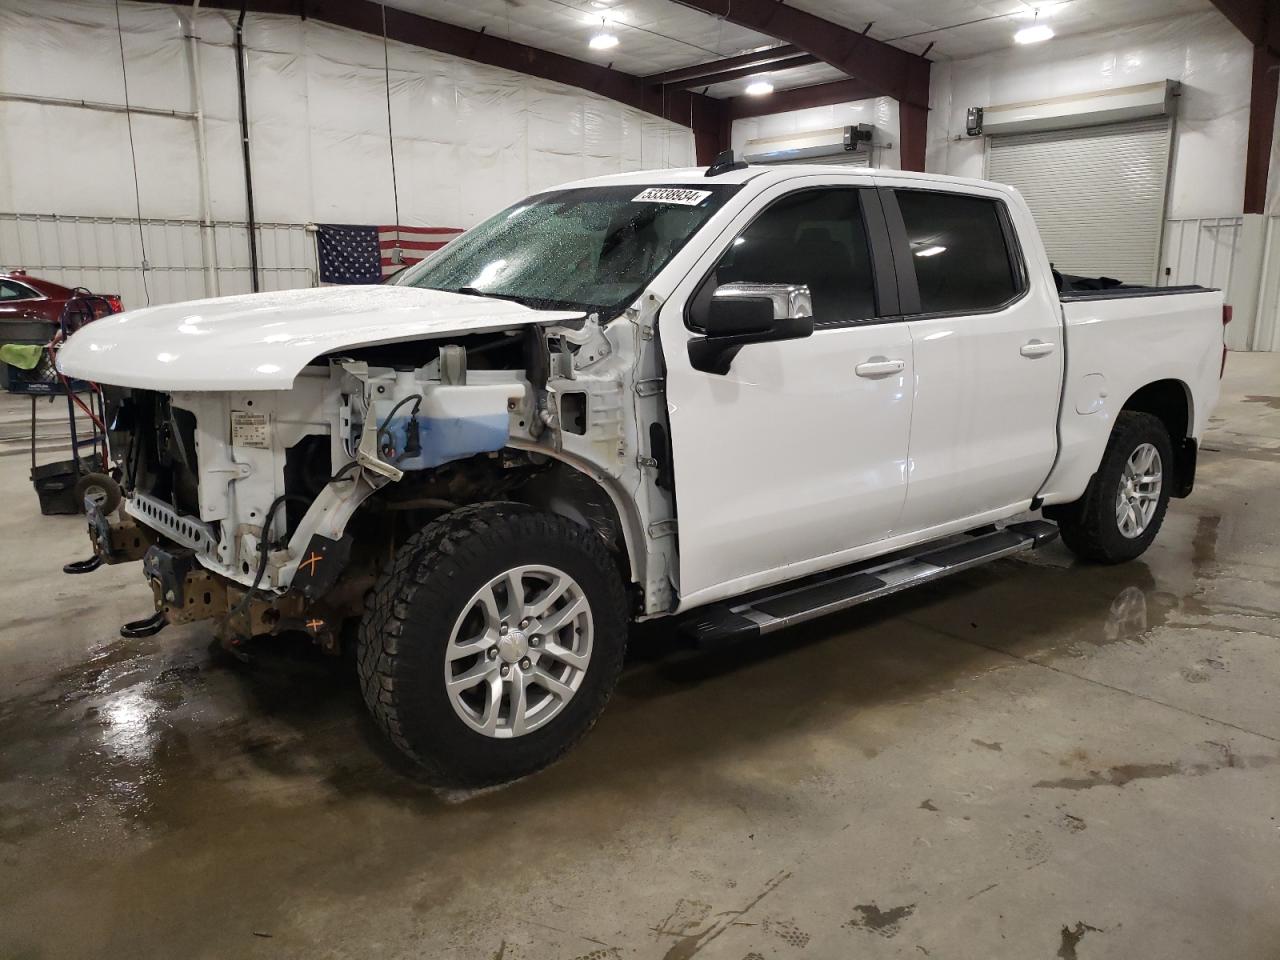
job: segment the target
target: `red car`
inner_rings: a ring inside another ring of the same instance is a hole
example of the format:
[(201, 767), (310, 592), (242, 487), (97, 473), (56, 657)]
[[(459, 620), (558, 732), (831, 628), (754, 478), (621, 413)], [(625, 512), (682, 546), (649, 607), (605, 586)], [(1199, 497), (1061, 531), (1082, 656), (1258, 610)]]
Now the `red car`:
[[(16, 270), (11, 272), (0, 272), (0, 342), (47, 342), (55, 333), (67, 302), (87, 295), (83, 288), (73, 289), (27, 275), (24, 271)], [(83, 323), (122, 310), (120, 296), (113, 294), (100, 294), (86, 300), (82, 310), (75, 311), (69, 319), (71, 333)]]

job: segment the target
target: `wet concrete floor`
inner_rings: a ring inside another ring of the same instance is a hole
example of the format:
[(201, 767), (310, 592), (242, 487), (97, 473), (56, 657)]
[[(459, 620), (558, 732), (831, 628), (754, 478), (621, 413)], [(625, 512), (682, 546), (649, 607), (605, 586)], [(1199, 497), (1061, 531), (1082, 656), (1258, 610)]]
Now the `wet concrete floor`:
[[(0, 958), (473, 958), (477, 960), (763, 960), (767, 958), (1277, 958), (1280, 950), (1280, 355), (1234, 355), (1193, 498), (1175, 502), (1156, 545), (1142, 560), (1117, 568), (1077, 566), (1059, 545), (713, 657), (680, 653), (662, 626), (638, 630), (620, 690), (594, 733), (556, 768), (507, 788), (473, 796), (439, 795), (413, 782), (367, 722), (346, 666), (296, 642), (265, 646), (248, 666), (214, 653), (207, 627), (172, 628), (147, 641), (118, 640), (118, 624), (148, 613), (149, 594), (131, 565), (65, 578), (59, 565), (86, 553), (78, 518), (40, 518), (22, 457), (0, 452), (0, 953)], [(5, 405), (0, 420), (26, 415)]]

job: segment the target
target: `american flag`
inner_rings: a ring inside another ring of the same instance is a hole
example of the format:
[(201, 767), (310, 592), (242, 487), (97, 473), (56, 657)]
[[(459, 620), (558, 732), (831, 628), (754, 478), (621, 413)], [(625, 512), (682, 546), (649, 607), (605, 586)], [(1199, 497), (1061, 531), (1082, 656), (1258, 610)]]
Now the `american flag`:
[(368, 226), (362, 225), (318, 224), (318, 250), (320, 282), (327, 284), (364, 284), (377, 283), (404, 267), (417, 263), (430, 252), (441, 248), (463, 230), (451, 227), (413, 227), (401, 225)]

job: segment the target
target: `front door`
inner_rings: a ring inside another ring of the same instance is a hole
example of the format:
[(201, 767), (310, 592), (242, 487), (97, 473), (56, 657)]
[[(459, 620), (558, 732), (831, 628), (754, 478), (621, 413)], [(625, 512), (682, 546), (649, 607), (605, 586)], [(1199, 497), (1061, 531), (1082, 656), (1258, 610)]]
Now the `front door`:
[[(850, 177), (844, 185), (833, 185), (829, 178), (791, 181), (757, 197), (675, 291), (661, 314), (677, 505), (682, 607), (686, 607), (835, 565), (857, 548), (888, 537), (904, 503), (913, 378), (911, 337), (906, 325), (882, 319), (895, 312), (896, 288), (886, 259), (878, 272), (872, 251), (887, 257), (882, 216), (876, 191), (853, 186), (867, 180)], [(686, 325), (685, 306), (704, 284), (739, 282), (808, 284), (814, 301), (815, 333), (809, 338), (745, 345), (725, 375), (692, 368), (686, 344), (696, 334)]]

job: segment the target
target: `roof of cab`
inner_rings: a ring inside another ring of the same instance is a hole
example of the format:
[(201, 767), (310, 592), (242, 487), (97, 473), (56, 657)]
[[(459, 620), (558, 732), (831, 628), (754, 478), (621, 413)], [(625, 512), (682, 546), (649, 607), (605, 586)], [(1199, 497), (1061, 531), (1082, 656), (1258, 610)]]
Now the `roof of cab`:
[(762, 165), (757, 164), (729, 170), (711, 177), (706, 176), (707, 167), (656, 169), (601, 176), (557, 185), (550, 189), (570, 189), (596, 186), (651, 185), (739, 184), (756, 180), (762, 186), (800, 177), (837, 174), (858, 177), (888, 176), (915, 180), (940, 186), (983, 186), (1013, 192), (1004, 185), (976, 179), (883, 168), (855, 167), (840, 165), (808, 164)]

